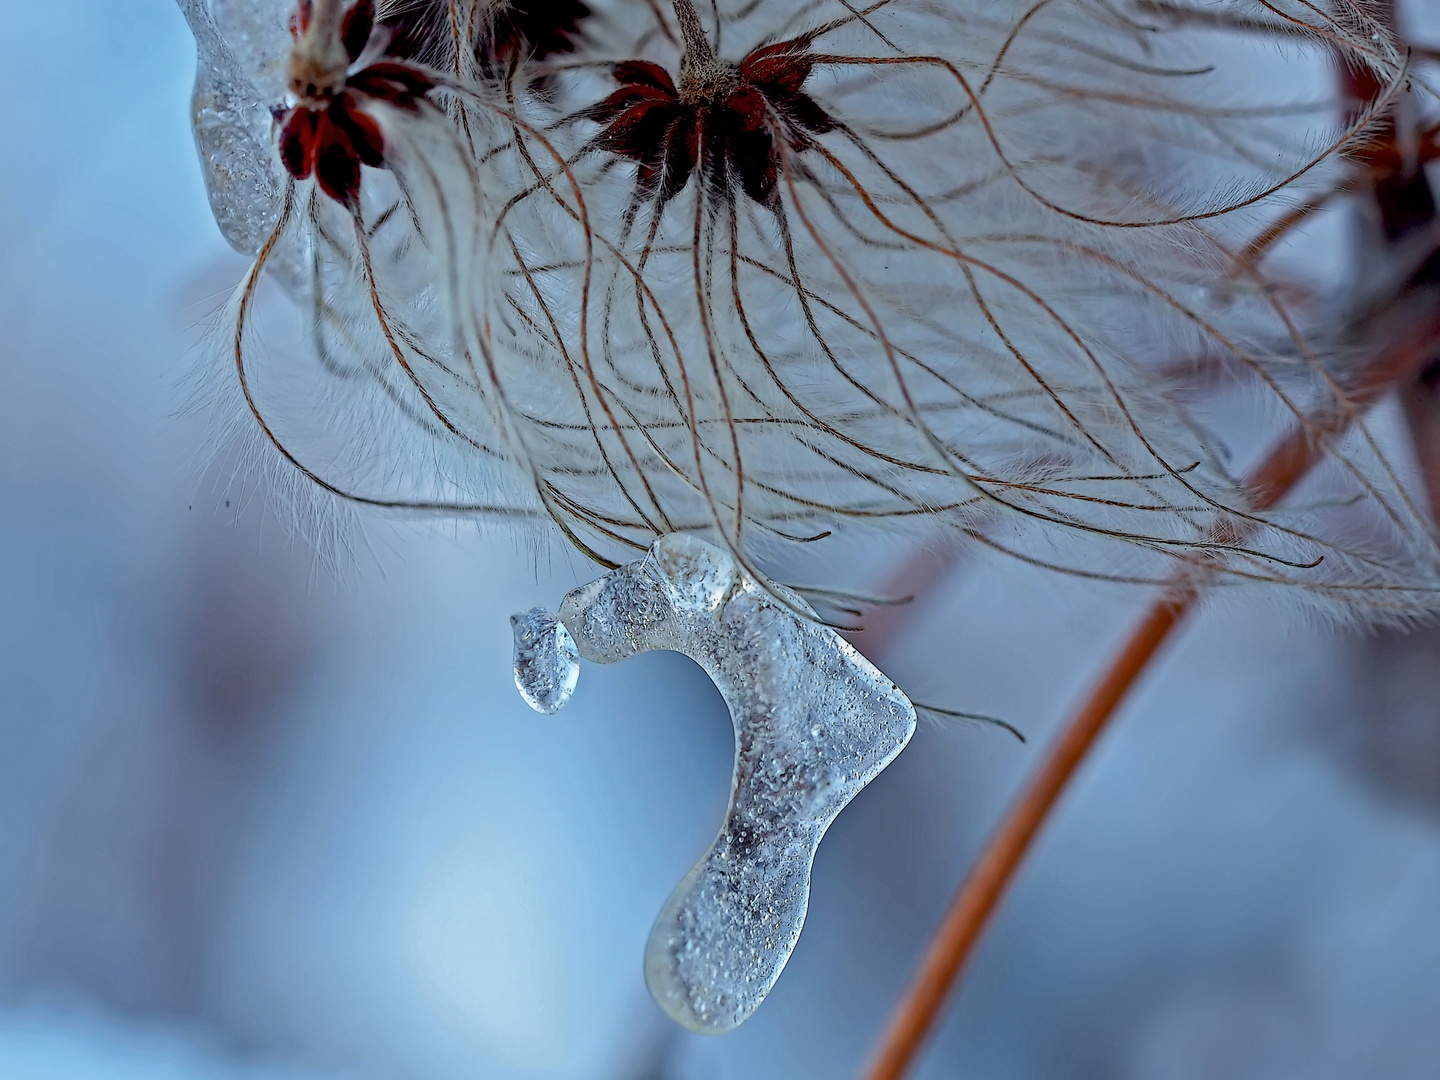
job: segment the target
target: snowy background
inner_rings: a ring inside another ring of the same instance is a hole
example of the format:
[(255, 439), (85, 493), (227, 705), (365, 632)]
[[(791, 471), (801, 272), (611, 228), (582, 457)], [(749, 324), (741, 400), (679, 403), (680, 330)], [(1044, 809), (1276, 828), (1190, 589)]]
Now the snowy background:
[[(1021, 777), (1145, 601), (1009, 566), (954, 565), (876, 659), (921, 699), (1004, 716), (1032, 736), (1028, 748), (978, 726), (923, 726), (911, 749), (844, 814), (819, 852), (808, 928), (769, 1003), (739, 1033), (714, 1041), (675, 1031), (645, 994), (639, 958), (654, 912), (709, 840), (723, 809), (732, 738), (719, 696), (690, 662), (667, 653), (585, 671), (572, 705), (554, 718), (530, 713), (510, 682), (508, 614), (558, 597), (592, 572), (564, 558), (538, 560), (504, 533), (376, 521), (338, 573), (289, 540), (260, 498), (232, 497), (203, 480), (205, 421), (183, 410), (206, 326), (246, 265), (223, 244), (207, 211), (186, 119), (194, 48), (169, 0), (0, 1), (0, 366), (0, 1078), (7, 1080), (313, 1080), (836, 1078), (855, 1075), (951, 893)], [(1358, 638), (1298, 627), (1270, 606), (1208, 610), (1179, 635), (1071, 788), (986, 939), (918, 1075), (935, 1078), (1423, 1078), (1440, 1068), (1440, 636)]]

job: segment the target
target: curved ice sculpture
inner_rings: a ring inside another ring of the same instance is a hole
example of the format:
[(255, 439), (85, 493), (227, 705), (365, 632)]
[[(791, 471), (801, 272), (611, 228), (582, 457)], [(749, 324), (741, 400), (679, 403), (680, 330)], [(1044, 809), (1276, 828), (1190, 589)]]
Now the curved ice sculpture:
[(728, 552), (693, 537), (675, 533), (657, 540), (645, 558), (617, 569), (566, 596), (559, 615), (586, 660), (607, 664), (655, 648), (681, 652), (698, 662), (714, 681), (729, 707), (737, 738), (730, 801), (723, 826), (711, 847), (671, 894), (651, 931), (645, 958), (646, 980), (655, 999), (678, 1023), (698, 1033), (716, 1034), (731, 1030), (750, 1016), (772, 988), (798, 940), (806, 913), (813, 859), (822, 836), (844, 806), (897, 756), (915, 730), (915, 709), (900, 690), (832, 630), (820, 624), (802, 598), (781, 586), (759, 584)]

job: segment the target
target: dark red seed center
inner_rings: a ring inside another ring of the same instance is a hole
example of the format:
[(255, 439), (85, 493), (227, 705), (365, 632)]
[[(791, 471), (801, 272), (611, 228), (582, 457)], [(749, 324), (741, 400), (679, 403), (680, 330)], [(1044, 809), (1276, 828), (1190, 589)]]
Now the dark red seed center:
[(810, 144), (813, 136), (835, 129), (835, 121), (802, 89), (815, 65), (802, 42), (790, 41), (757, 48), (737, 65), (687, 75), (679, 89), (666, 69), (646, 61), (629, 61), (616, 65), (612, 72), (620, 87), (586, 114), (603, 126), (595, 145), (636, 162), (639, 191), (664, 203), (684, 189), (697, 170), (711, 195), (726, 199), (737, 189), (761, 205), (775, 200), (780, 164), (780, 139), (797, 152)]

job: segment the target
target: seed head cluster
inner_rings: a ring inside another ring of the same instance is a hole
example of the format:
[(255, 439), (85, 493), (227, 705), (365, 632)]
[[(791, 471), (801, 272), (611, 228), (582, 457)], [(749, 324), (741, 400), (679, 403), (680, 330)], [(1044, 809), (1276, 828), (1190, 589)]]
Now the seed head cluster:
[(737, 65), (718, 67), (682, 80), (679, 90), (664, 67), (645, 61), (628, 61), (615, 65), (612, 75), (621, 86), (588, 113), (603, 129), (594, 141), (599, 149), (637, 162), (637, 183), (646, 194), (666, 203), (686, 187), (696, 171), (717, 198), (736, 188), (759, 204), (769, 204), (774, 198), (778, 172), (776, 140), (785, 140), (794, 151), (803, 151), (813, 136), (832, 131), (836, 122), (802, 89), (814, 66), (803, 41), (787, 41), (755, 49)]
[[(1183, 375), (1202, 369), (1245, 384), (1273, 418), (1344, 412), (1341, 327), (1322, 283), (1252, 256), (1295, 204), (1327, 205), (1408, 75), (1388, 30), (1348, 1), (1270, 0), (1262, 20), (1237, 0), (1197, 8), (1138, 0), (868, 0), (405, 0), (301, 0), (286, 31), (288, 94), (275, 108), (274, 153), (285, 194), (238, 306), (233, 356), (246, 409), (277, 459), (333, 501), (533, 521), (606, 566), (628, 561), (669, 531), (704, 533), (750, 566), (785, 549), (803, 556), (866, 534), (990, 550), (1081, 576), (1158, 583), (1180, 572), (1285, 587), (1333, 610), (1428, 611), (1440, 584), (1431, 526), (1364, 425), (1326, 444), (1327, 506), (1257, 511), (1226, 446), (1257, 441)], [(272, 378), (248, 331), (255, 282), (266, 267), (284, 279), (310, 322), (302, 360)], [(1370, 111), (1301, 103), (1287, 56), (1306, 50), (1324, 60), (1339, 51), (1381, 91)], [(1255, 51), (1233, 47), (1217, 29), (1286, 42), (1273, 80), (1252, 79)], [(1273, 100), (1241, 95), (1251, 85), (1282, 87)]]

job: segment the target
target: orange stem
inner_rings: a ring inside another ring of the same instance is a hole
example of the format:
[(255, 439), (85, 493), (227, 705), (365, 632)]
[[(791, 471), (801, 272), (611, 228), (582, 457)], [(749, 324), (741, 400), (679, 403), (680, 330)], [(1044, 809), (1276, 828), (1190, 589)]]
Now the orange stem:
[[(1061, 794), (1114, 713), (1159, 650), (1200, 596), (1193, 585), (1176, 584), (1152, 605), (1049, 751), (1044, 762), (1001, 824), (956, 895), (885, 1035), (867, 1075), (868, 1080), (901, 1080), (937, 1018), (956, 979), (1034, 839)], [(1344, 432), (1358, 409), (1373, 402), (1401, 377), (1415, 371), (1435, 355), (1440, 335), (1440, 307), (1429, 297), (1421, 318), (1412, 322), (1411, 331), (1372, 360), (1356, 381), (1344, 408), (1337, 403), (1282, 439), (1251, 474), (1248, 483), (1255, 509), (1270, 509), (1280, 502), (1323, 456), (1326, 439)]]
[(921, 968), (888, 1031), (879, 1054), (867, 1075), (872, 1080), (896, 1080), (903, 1076), (940, 1011), (958, 973), (1048, 813), (1120, 701), (1191, 605), (1193, 595), (1156, 603), (1139, 624), (1095, 690), (1054, 745), (1026, 792), (1000, 827), (955, 898), (931, 944)]

